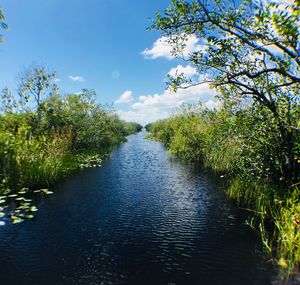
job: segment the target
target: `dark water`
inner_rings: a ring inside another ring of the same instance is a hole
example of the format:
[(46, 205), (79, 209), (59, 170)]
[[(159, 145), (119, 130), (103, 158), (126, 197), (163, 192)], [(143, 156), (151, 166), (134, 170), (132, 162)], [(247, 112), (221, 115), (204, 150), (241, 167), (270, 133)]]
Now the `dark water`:
[(0, 285), (17, 284), (44, 285), (63, 284), (194, 284), (223, 285), (270, 284), (274, 273), (262, 255), (257, 237), (243, 223), (242, 213), (227, 201), (215, 178), (194, 165), (188, 164), (168, 155), (165, 150), (159, 143), (143, 139), (145, 132), (129, 137), (129, 142), (123, 145), (113, 152), (110, 159), (104, 162), (103, 167), (85, 170), (57, 187), (55, 195), (41, 201), (36, 219), (17, 225), (8, 225), (0, 228)]

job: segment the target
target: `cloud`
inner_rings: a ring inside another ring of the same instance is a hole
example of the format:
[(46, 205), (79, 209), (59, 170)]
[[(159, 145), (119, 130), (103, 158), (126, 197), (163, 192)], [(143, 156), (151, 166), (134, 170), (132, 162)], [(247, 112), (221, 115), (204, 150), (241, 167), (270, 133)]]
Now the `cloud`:
[(157, 94), (145, 96), (140, 96), (138, 102), (132, 104), (132, 108), (138, 110), (145, 110), (153, 108), (168, 109), (178, 107), (185, 102), (194, 102), (198, 100), (202, 100), (203, 101), (208, 100), (213, 98), (215, 94), (213, 90), (209, 86), (206, 82), (205, 84), (196, 85), (185, 89), (179, 89), (175, 92), (169, 89), (165, 90), (162, 94)]
[(133, 99), (133, 92), (129, 90), (128, 90), (124, 92), (115, 100), (115, 103), (127, 103), (132, 101)]
[[(146, 58), (155, 59), (160, 57), (164, 57), (168, 59), (172, 59), (176, 57), (173, 54), (175, 46), (169, 42), (170, 38), (168, 37), (162, 36), (162, 37), (156, 40), (153, 45), (151, 49), (147, 48), (142, 52), (142, 55)], [(187, 35), (184, 41), (181, 42), (185, 45), (185, 46), (181, 53), (179, 53), (186, 57), (188, 55), (193, 52), (202, 50), (205, 51), (207, 47), (206, 44), (200, 44), (199, 39), (194, 35)]]
[(123, 111), (119, 110), (119, 114), (122, 119), (129, 121), (135, 121), (139, 123), (144, 125), (150, 122), (156, 121), (156, 120), (168, 117), (175, 109), (180, 107), (184, 103), (195, 103), (199, 101), (204, 102), (204, 106), (210, 109), (216, 108), (216, 104), (214, 98), (216, 94), (214, 90), (210, 89), (209, 84), (202, 84), (183, 89), (178, 89), (176, 93), (168, 89), (164, 91), (160, 94), (159, 93), (151, 95), (144, 96), (140, 96), (137, 102), (134, 102), (131, 106), (131, 110), (127, 111)]
[(197, 72), (196, 68), (192, 67), (193, 66), (188, 65), (184, 67), (182, 65), (178, 65), (177, 67), (171, 69), (167, 74), (173, 77), (179, 76), (179, 75), (183, 74), (186, 78), (190, 78), (197, 74)]
[(147, 123), (155, 121), (159, 119), (163, 119), (168, 117), (170, 115), (169, 112), (163, 111), (162, 111), (158, 108), (156, 109), (152, 109), (151, 112), (137, 111), (127, 111), (119, 110), (118, 112), (118, 116), (119, 114), (120, 118), (126, 121), (137, 122), (143, 125), (146, 125)]
[(70, 75), (68, 78), (73, 81), (82, 82), (86, 81), (85, 80), (82, 76), (74, 76)]
[(54, 82), (60, 82), (62, 80), (60, 78), (56, 78), (55, 77)]

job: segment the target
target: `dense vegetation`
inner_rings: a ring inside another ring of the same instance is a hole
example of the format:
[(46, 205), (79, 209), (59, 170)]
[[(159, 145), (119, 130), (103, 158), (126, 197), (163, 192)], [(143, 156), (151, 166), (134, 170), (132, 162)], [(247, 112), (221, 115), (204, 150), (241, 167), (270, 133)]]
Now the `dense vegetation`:
[[(55, 83), (55, 73), (49, 73), (45, 67), (33, 66), (20, 77), (20, 84), (18, 90), (18, 94), (14, 95), (6, 88), (2, 90), (1, 96), (0, 133), (0, 202), (5, 205), (7, 201), (13, 199), (19, 201), (19, 208), (11, 213), (14, 222), (19, 222), (25, 217), (33, 217), (32, 212), (37, 209), (30, 204), (30, 192), (37, 191), (43, 187), (47, 187), (80, 167), (99, 166), (103, 157), (111, 151), (113, 147), (126, 140), (127, 135), (140, 131), (142, 127), (136, 123), (129, 123), (121, 120), (111, 107), (99, 105), (95, 101), (96, 93), (92, 90), (84, 90), (79, 94), (72, 94), (61, 96)], [(4, 216), (2, 206), (0, 212), (0, 217)], [(44, 189), (43, 193), (50, 194), (49, 190)]]
[[(255, 213), (258, 219), (248, 222), (259, 231), (267, 248), (272, 252), (276, 240), (278, 263), (290, 273), (295, 266), (300, 266), (300, 203), (299, 199), (300, 167), (300, 108), (299, 104), (300, 70), (300, 40), (299, 36), (300, 18), (300, 4), (298, 0), (279, 3), (242, 1), (239, 6), (235, 1), (180, 1), (174, 0), (167, 10), (158, 14), (152, 28), (161, 30), (174, 46), (173, 55), (183, 58), (199, 71), (200, 79), (186, 79), (183, 73), (175, 77), (169, 77), (168, 86), (175, 89), (209, 82), (212, 88), (217, 90), (222, 106), (219, 111), (208, 111), (196, 106), (187, 107), (181, 114), (146, 126), (152, 133), (152, 137), (161, 141), (174, 153), (185, 159), (202, 161), (206, 166), (220, 172), (228, 178), (229, 185), (228, 194), (242, 205)], [(192, 35), (197, 37), (205, 46), (187, 55), (183, 52), (187, 38)]]
[[(260, 120), (255, 117), (255, 107), (231, 113), (224, 109), (213, 111), (204, 109), (200, 106), (190, 106), (190, 108), (185, 108), (183, 112), (166, 119), (147, 125), (146, 129), (151, 132), (150, 137), (161, 142), (166, 145), (170, 153), (174, 154), (186, 160), (199, 161), (216, 172), (228, 182), (227, 194), (237, 201), (240, 206), (254, 213), (255, 219), (246, 222), (261, 234), (265, 246), (273, 256), (277, 255), (277, 261), (284, 268), (290, 270), (300, 263), (300, 211), (299, 190), (296, 184), (288, 185), (282, 178), (282, 147), (280, 141), (270, 126), (263, 127)], [(300, 156), (299, 148), (297, 149), (298, 157)], [(300, 143), (300, 135), (296, 139)]]

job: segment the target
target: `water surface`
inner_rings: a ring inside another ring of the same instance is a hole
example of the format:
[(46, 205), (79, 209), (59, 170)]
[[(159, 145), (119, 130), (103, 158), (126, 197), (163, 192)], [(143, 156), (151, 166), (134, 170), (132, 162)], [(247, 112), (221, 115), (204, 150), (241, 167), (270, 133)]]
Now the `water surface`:
[(37, 216), (35, 220), (16, 225), (9, 225), (0, 228), (0, 284), (8, 285), (87, 284), (196, 284), (221, 285), (271, 284), (273, 272), (261, 252), (261, 247), (256, 236), (244, 223), (244, 215), (228, 201), (222, 191), (219, 180), (196, 165), (183, 162), (167, 154), (165, 148), (159, 143), (144, 139), (145, 131), (129, 137), (128, 141), (113, 152), (110, 158), (104, 162), (102, 167), (84, 170), (57, 186), (54, 195), (39, 202)]

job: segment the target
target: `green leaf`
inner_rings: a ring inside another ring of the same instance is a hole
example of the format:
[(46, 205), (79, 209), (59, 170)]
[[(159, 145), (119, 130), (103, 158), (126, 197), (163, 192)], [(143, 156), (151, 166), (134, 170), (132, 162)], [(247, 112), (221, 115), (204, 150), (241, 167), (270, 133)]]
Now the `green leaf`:
[(16, 216), (13, 220), (12, 224), (16, 224), (24, 221), (23, 219), (17, 217)]
[(33, 212), (39, 211), (38, 210), (35, 206), (31, 206), (33, 207), (30, 207), (30, 211)]
[(33, 219), (34, 217), (34, 215), (26, 215), (25, 217), (28, 219)]

